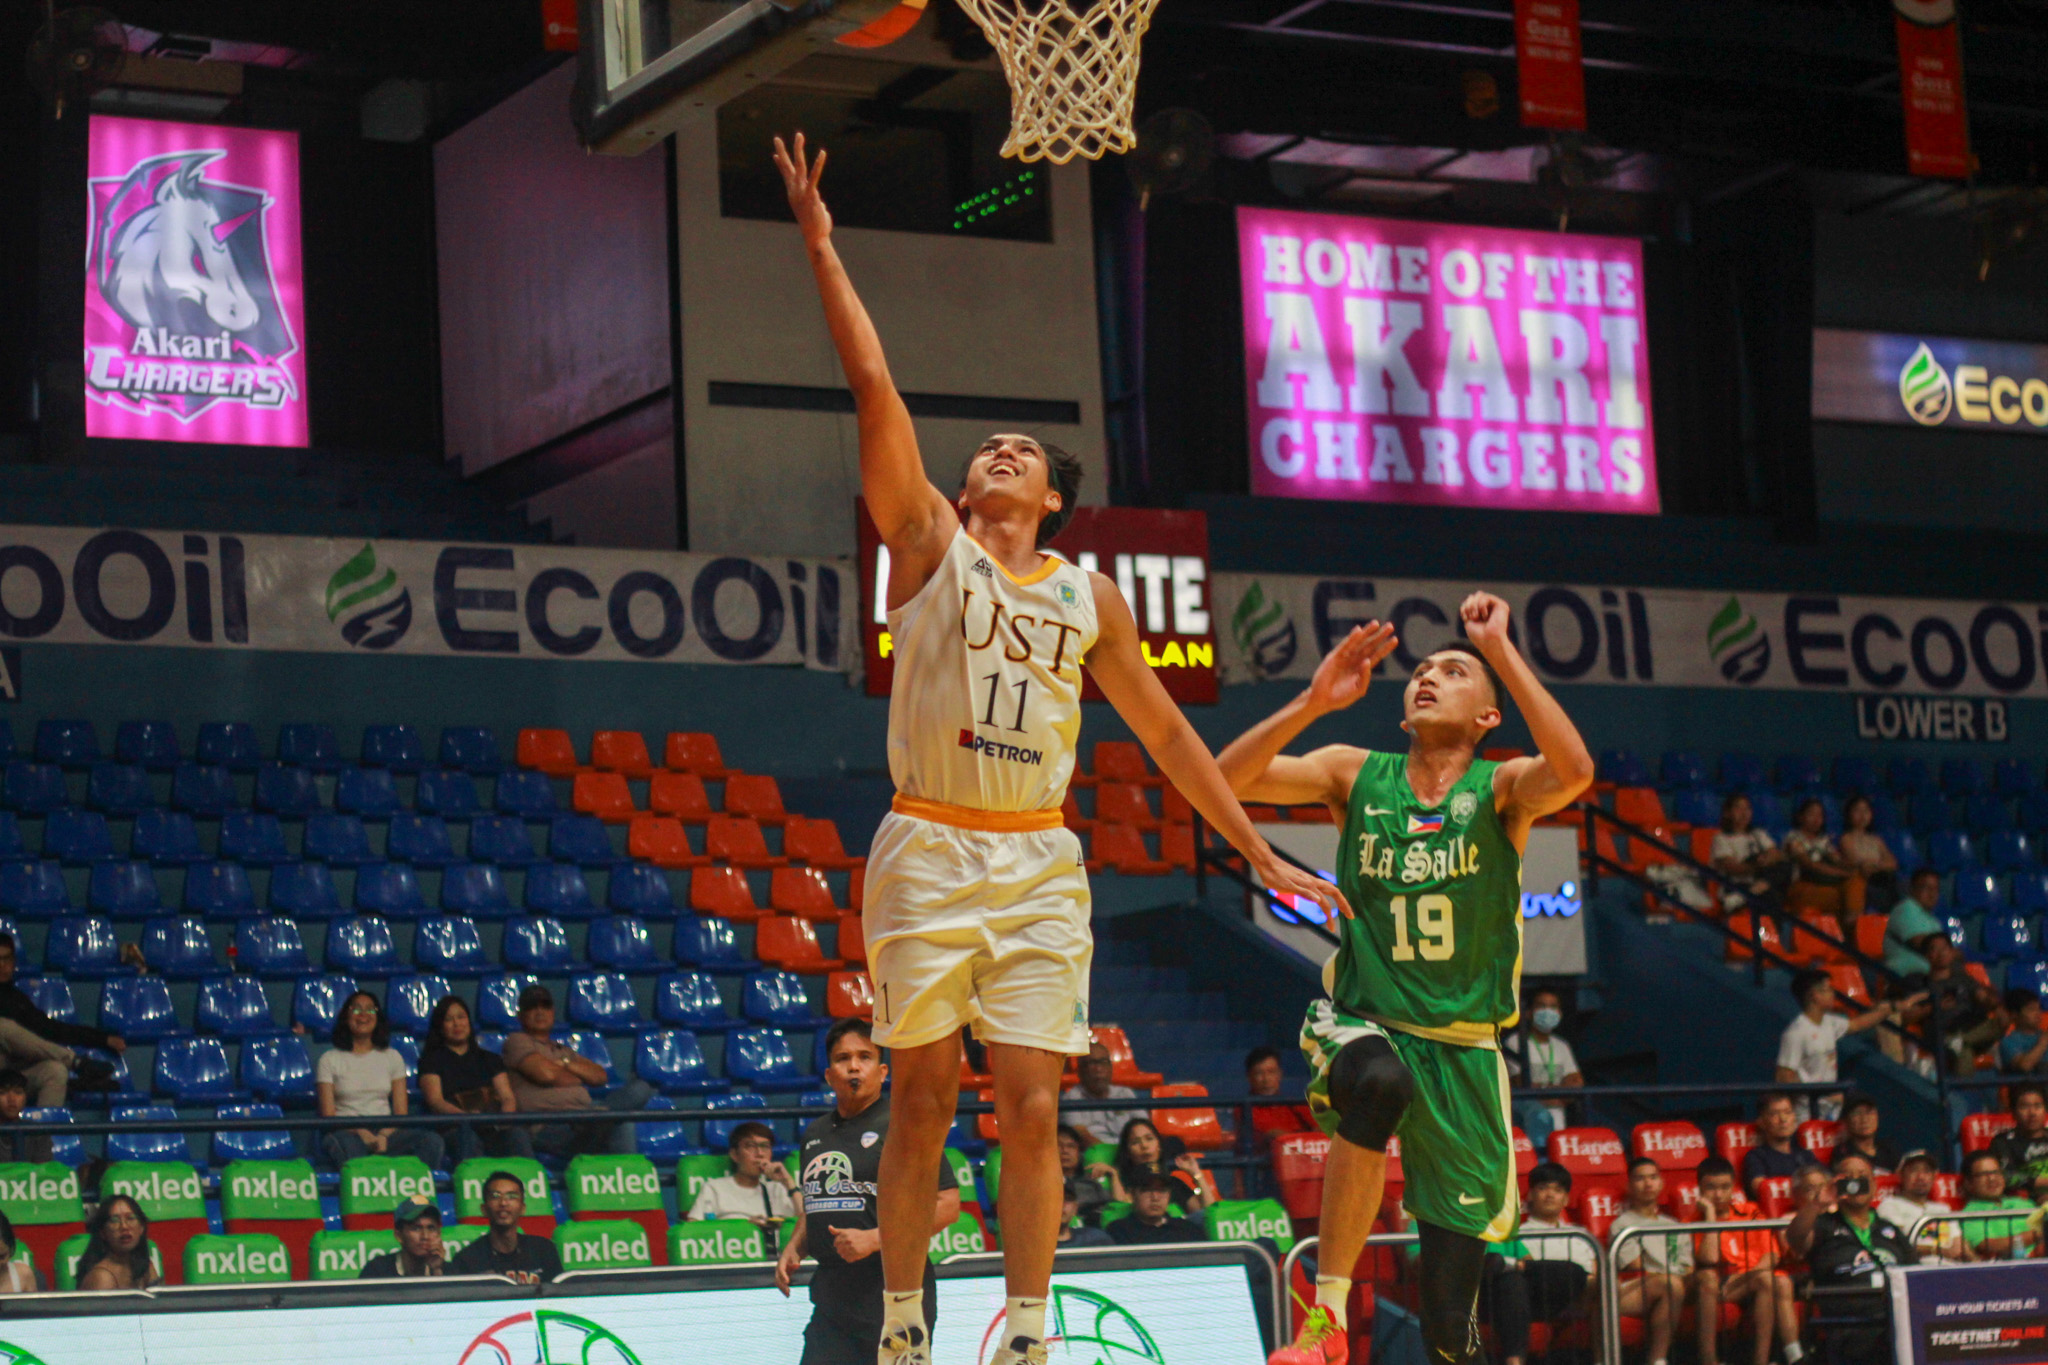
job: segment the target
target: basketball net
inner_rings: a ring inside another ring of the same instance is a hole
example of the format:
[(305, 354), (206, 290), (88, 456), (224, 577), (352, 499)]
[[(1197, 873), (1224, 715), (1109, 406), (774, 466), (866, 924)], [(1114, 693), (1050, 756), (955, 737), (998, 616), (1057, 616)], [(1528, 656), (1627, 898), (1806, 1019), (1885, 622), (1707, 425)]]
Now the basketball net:
[(1078, 156), (1092, 160), (1136, 145), (1131, 123), (1141, 41), (1159, 0), (958, 0), (997, 51), (1012, 97), (1012, 126), (1001, 153), (1025, 161), (1044, 159), (1061, 165)]

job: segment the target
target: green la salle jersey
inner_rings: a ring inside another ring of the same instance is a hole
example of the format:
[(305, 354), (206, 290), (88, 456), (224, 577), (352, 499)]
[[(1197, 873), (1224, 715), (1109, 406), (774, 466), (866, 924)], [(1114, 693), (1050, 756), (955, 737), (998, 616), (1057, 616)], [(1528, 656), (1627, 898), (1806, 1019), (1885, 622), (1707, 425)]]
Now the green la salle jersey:
[(1407, 782), (1405, 754), (1369, 752), (1353, 784), (1338, 853), (1338, 881), (1356, 917), (1337, 921), (1341, 947), (1325, 972), (1325, 985), (1339, 1011), (1454, 1042), (1494, 1046), (1496, 1030), (1516, 1023), (1522, 946), (1520, 858), (1496, 811), (1493, 794), (1494, 761), (1476, 760), (1435, 808), (1422, 805)]

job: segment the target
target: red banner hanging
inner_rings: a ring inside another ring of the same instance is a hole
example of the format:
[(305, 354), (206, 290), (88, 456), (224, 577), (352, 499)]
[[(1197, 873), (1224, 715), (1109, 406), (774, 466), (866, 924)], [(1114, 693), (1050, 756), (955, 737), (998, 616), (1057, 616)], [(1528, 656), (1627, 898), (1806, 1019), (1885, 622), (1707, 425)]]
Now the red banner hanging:
[(1578, 0), (1515, 0), (1514, 13), (1521, 121), (1527, 127), (1584, 131), (1587, 121)]
[(1955, 0), (1893, 0), (1909, 171), (1916, 176), (1967, 179), (1972, 170)]
[(542, 0), (542, 14), (544, 30), (544, 50), (574, 52), (579, 48), (579, 18), (576, 0)]

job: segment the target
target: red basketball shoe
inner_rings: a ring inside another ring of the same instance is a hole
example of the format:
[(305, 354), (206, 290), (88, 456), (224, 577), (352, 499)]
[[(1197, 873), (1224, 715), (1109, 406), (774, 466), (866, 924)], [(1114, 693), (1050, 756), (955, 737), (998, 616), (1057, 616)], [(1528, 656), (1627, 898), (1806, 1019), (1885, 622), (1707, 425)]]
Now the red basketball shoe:
[(1317, 1305), (1311, 1309), (1294, 1342), (1277, 1350), (1269, 1357), (1268, 1365), (1345, 1365), (1349, 1358), (1349, 1347), (1347, 1334), (1327, 1308)]

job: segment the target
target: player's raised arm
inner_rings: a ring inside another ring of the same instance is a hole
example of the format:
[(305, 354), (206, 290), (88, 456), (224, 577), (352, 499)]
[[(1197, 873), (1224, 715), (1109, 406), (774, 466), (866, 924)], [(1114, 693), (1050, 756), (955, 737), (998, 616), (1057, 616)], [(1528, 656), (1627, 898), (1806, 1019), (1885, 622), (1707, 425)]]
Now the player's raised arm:
[(950, 502), (926, 478), (910, 415), (891, 378), (879, 336), (831, 242), (832, 219), (818, 188), (828, 158), (823, 149), (810, 161), (803, 133), (797, 133), (792, 149), (776, 137), (774, 156), (815, 275), (831, 337), (856, 404), (863, 490), (871, 516), (890, 551), (922, 580), (937, 563), (959, 522)]
[(1355, 628), (1320, 663), (1309, 688), (1226, 747), (1218, 757), (1218, 765), (1237, 798), (1286, 805), (1320, 802), (1341, 809), (1364, 752), (1346, 745), (1326, 746), (1304, 756), (1285, 755), (1282, 750), (1316, 719), (1349, 706), (1364, 696), (1374, 670), (1399, 643), (1392, 626), (1377, 621)]
[(1539, 752), (1537, 757), (1515, 759), (1501, 765), (1494, 782), (1497, 807), (1524, 823), (1566, 807), (1594, 781), (1594, 763), (1585, 742), (1558, 702), (1538, 680), (1507, 633), (1510, 610), (1503, 598), (1477, 591), (1466, 598), (1459, 611), (1468, 637), (1496, 672), (1525, 719)]
[(1097, 614), (1098, 636), (1086, 664), (1103, 692), (1148, 751), (1163, 774), (1186, 796), (1192, 806), (1246, 858), (1262, 884), (1274, 893), (1304, 895), (1348, 917), (1352, 912), (1337, 888), (1279, 858), (1251, 824), (1207, 748), (1142, 657), (1137, 626), (1116, 584), (1099, 573), (1089, 574)]

